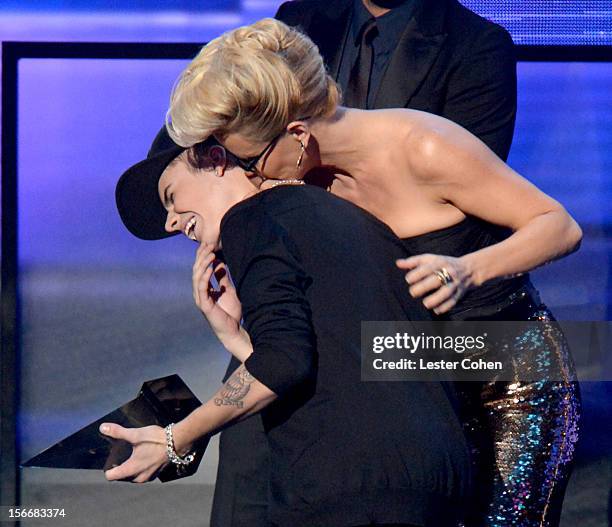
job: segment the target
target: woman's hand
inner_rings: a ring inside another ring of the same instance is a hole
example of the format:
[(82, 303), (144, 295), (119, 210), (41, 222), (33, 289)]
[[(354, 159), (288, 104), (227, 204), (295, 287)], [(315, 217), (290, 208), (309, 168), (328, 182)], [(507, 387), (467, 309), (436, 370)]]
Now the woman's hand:
[(405, 277), (409, 285), (409, 291), (412, 297), (419, 298), (428, 293), (423, 300), (424, 306), (438, 314), (446, 313), (457, 304), (467, 290), (473, 287), (471, 273), (464, 261), (460, 258), (431, 254), (423, 254), (403, 259), (397, 260), (396, 265), (401, 269), (408, 270)]
[(100, 427), (100, 432), (107, 436), (118, 439), (122, 439), (132, 444), (133, 448), (130, 458), (120, 465), (106, 471), (105, 476), (107, 480), (126, 480), (136, 483), (143, 483), (155, 479), (157, 475), (169, 462), (166, 450), (166, 441), (164, 429), (155, 425), (137, 428), (126, 428), (114, 423), (103, 423)]

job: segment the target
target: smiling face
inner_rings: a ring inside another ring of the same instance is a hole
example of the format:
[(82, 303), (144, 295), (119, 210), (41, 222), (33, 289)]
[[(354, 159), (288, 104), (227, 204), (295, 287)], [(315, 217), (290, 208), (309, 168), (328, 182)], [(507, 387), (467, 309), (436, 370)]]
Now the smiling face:
[(226, 212), (233, 206), (253, 193), (254, 189), (241, 169), (237, 168), (226, 169), (222, 166), (217, 166), (211, 169), (196, 169), (186, 160), (186, 154), (182, 154), (169, 165), (163, 173), (158, 182), (159, 197), (167, 212), (165, 228), (167, 232), (181, 232), (193, 241), (210, 244), (216, 249), (219, 247), (220, 223)]

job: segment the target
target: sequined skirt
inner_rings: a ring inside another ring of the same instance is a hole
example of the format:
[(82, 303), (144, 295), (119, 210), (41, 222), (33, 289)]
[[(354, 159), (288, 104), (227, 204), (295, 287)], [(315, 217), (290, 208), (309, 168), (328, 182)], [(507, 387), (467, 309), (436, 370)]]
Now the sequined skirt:
[[(542, 322), (516, 338), (508, 351), (511, 355), (516, 379), (510, 382), (460, 383), (459, 389), (464, 405), (464, 427), (473, 449), (475, 468), (474, 488), (475, 494), (464, 527), (553, 527), (558, 525), (565, 490), (572, 468), (581, 410), (579, 387), (569, 347), (552, 314), (534, 295), (523, 293), (494, 315), (477, 320), (530, 320)], [(536, 378), (539, 380), (526, 382), (523, 378)]]

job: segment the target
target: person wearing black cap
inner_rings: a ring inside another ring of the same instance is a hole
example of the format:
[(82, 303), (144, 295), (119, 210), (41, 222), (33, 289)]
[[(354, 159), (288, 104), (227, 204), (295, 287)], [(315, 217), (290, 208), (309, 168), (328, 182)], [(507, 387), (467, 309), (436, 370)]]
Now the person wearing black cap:
[(462, 516), (463, 503), (470, 492), (470, 467), (468, 447), (450, 398), (441, 382), (361, 382), (360, 354), (361, 324), (363, 320), (430, 320), (429, 312), (416, 300), (403, 293), (403, 274), (393, 262), (406, 254), (399, 240), (386, 225), (357, 207), (317, 187), (284, 181), (269, 190), (258, 191), (222, 147), (211, 141), (185, 153), (175, 146), (164, 149), (157, 140), (147, 159), (126, 171), (117, 184), (116, 197), (120, 217), (130, 232), (143, 239), (158, 239), (182, 233), (200, 244), (194, 271), (195, 302), (209, 301), (214, 296), (209, 287), (214, 250), (222, 249), (243, 307), (244, 324), (254, 349), (213, 398), (165, 433), (160, 427), (126, 429), (114, 424), (102, 424), (104, 434), (129, 440), (135, 447), (131, 459), (106, 473), (108, 479), (150, 480), (169, 459), (174, 463), (188, 462), (189, 445), (200, 436), (212, 433), (232, 421), (261, 410), (270, 446), (271, 466), (269, 497), (269, 519), (272, 525), (295, 527), (381, 525), (455, 526)]

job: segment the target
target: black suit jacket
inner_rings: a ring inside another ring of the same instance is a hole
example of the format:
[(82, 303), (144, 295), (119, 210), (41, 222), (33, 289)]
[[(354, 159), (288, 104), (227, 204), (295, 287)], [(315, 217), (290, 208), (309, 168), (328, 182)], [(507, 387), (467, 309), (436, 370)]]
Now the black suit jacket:
[[(505, 29), (477, 15), (454, 0), (411, 0), (419, 3), (416, 14), (408, 23), (384, 75), (374, 103), (374, 108), (411, 108), (437, 114), (458, 123), (485, 142), (500, 157), (506, 161), (509, 152), (514, 129), (516, 110), (516, 61), (512, 39)], [(332, 76), (337, 77), (345, 37), (350, 25), (351, 0), (295, 0), (281, 5), (275, 17), (289, 25), (299, 27), (317, 44)]]
[[(253, 343), (253, 353), (244, 363), (249, 372), (281, 397), (262, 412), (271, 450), (269, 515), (272, 523), (281, 527), (404, 523), (442, 527), (456, 524), (469, 488), (469, 459), (464, 434), (441, 382), (361, 382), (361, 322), (365, 320), (428, 320), (432, 317), (419, 301), (406, 294), (403, 274), (394, 264), (395, 259), (406, 255), (402, 244), (386, 225), (352, 204), (312, 185), (283, 187), (267, 190), (232, 207), (221, 222), (221, 236), (225, 258), (232, 272), (243, 308), (244, 323)], [(246, 437), (242, 446), (247, 453), (252, 444)]]

